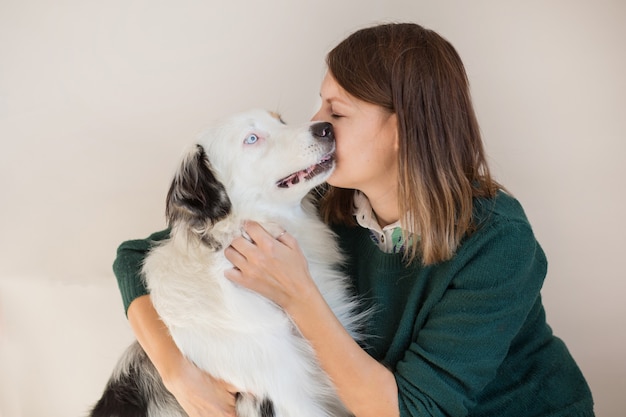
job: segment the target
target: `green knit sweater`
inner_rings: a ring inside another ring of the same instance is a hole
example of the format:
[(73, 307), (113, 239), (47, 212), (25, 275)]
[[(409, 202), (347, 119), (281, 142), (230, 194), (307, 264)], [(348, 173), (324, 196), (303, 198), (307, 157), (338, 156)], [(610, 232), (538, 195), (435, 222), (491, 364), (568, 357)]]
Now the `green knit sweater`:
[[(336, 227), (340, 242), (349, 259), (345, 270), (352, 278), (356, 292), (375, 312), (368, 324), (366, 350), (393, 371), (397, 382), (401, 416), (492, 416), (496, 417), (567, 416), (593, 416), (593, 400), (584, 378), (562, 341), (554, 336), (546, 322), (539, 292), (548, 267), (546, 260), (518, 201), (501, 192), (496, 199), (475, 201), (475, 218), (478, 230), (463, 241), (451, 261), (425, 267), (416, 262), (407, 267), (400, 254), (383, 253), (372, 241), (367, 230), (360, 227)], [(134, 298), (147, 292), (138, 273), (142, 260), (152, 244), (167, 237), (168, 231), (154, 233), (149, 239), (124, 242), (119, 248), (114, 267), (126, 309)]]

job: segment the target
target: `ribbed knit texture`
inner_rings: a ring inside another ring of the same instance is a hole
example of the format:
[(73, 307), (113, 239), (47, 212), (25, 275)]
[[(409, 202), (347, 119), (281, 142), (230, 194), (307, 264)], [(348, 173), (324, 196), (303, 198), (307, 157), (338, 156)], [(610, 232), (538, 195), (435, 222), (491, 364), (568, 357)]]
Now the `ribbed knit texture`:
[(166, 239), (169, 235), (169, 229), (168, 229), (151, 234), (147, 239), (130, 240), (122, 243), (117, 250), (117, 255), (113, 265), (113, 270), (116, 277), (121, 294), (125, 313), (133, 300), (140, 296), (149, 294), (141, 274), (144, 258), (154, 243)]
[(484, 417), (593, 416), (593, 408), (591, 394), (583, 376), (563, 343), (553, 335), (547, 324), (539, 292), (547, 270), (546, 259), (518, 202), (502, 192), (495, 200), (476, 200), (475, 219), (479, 226), (478, 230), (463, 242), (452, 260), (424, 268), (419, 262), (405, 267), (401, 254), (382, 253), (364, 228), (336, 227), (340, 241), (350, 260), (347, 271), (353, 278), (356, 291), (376, 312), (370, 322), (369, 333), (373, 334), (366, 348), (371, 355), (394, 371), (398, 387), (401, 416), (479, 416)]
[[(546, 260), (519, 203), (502, 192), (495, 200), (476, 200), (475, 218), (479, 226), (478, 230), (463, 242), (452, 260), (424, 268), (418, 261), (406, 267), (401, 254), (382, 253), (370, 238), (368, 230), (358, 227), (336, 227), (341, 245), (350, 260), (345, 270), (353, 279), (355, 289), (366, 305), (375, 309), (367, 330), (366, 350), (393, 371), (397, 382), (401, 416), (479, 416), (484, 417), (593, 416), (593, 405), (590, 391), (579, 369), (563, 343), (553, 335), (547, 324), (539, 293), (547, 268)], [(114, 267), (126, 310), (133, 299), (147, 292), (139, 273), (144, 256), (154, 242), (166, 238), (169, 231), (154, 233), (146, 240), (127, 241), (120, 246)]]

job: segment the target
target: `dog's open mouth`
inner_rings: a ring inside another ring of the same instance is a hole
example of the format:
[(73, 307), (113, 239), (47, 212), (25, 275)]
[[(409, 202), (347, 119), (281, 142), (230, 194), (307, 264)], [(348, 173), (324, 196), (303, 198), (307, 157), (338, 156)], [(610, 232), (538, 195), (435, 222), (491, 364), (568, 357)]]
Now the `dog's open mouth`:
[(276, 185), (280, 188), (288, 188), (302, 182), (310, 180), (319, 174), (327, 171), (332, 168), (335, 157), (334, 151), (323, 156), (318, 163), (307, 168), (291, 174), (277, 181)]

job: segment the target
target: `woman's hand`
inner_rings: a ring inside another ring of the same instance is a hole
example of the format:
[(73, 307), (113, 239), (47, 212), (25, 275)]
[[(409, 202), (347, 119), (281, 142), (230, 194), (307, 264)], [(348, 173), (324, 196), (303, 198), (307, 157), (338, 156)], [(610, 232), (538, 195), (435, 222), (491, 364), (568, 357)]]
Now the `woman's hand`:
[(236, 417), (235, 410), (237, 391), (233, 386), (221, 380), (213, 378), (185, 358), (182, 358), (173, 375), (164, 375), (163, 382), (167, 389), (172, 393), (189, 417)]
[(336, 317), (320, 293), (310, 275), (307, 262), (295, 238), (286, 232), (274, 237), (256, 222), (248, 222), (243, 226), (251, 241), (243, 237), (235, 239), (225, 251), (225, 256), (235, 267), (224, 274), (228, 279), (264, 296), (283, 308), (290, 316), (302, 334), (311, 344), (322, 367), (331, 378), (340, 397), (348, 409), (356, 416), (388, 416), (397, 417), (399, 413), (397, 386), (393, 374), (383, 365), (372, 358), (355, 342)]
[(266, 231), (260, 224), (251, 221), (244, 224), (244, 230), (249, 235), (250, 240), (243, 237), (236, 238), (224, 252), (227, 259), (234, 265), (233, 269), (227, 270), (225, 274), (228, 279), (260, 294), (272, 301), (288, 312), (292, 306), (308, 299), (317, 289), (310, 275), (307, 262), (295, 238), (286, 232), (281, 233), (276, 238)]

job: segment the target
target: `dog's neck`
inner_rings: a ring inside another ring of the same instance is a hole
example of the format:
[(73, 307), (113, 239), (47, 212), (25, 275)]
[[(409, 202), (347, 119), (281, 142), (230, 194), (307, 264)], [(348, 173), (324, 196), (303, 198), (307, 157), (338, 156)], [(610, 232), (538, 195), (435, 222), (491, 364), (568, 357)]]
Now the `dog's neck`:
[(236, 237), (245, 236), (244, 225), (246, 221), (255, 221), (262, 225), (268, 233), (275, 237), (285, 230), (293, 229), (292, 225), (305, 221), (310, 221), (311, 212), (315, 210), (311, 202), (306, 198), (299, 204), (274, 204), (267, 202), (245, 202), (245, 204), (239, 204), (235, 201), (232, 202), (231, 212), (224, 218), (212, 224), (208, 224), (203, 230), (193, 229), (184, 224), (177, 224), (172, 227), (171, 237), (186, 245), (192, 243), (199, 248), (203, 247), (211, 251), (220, 251), (227, 247)]

